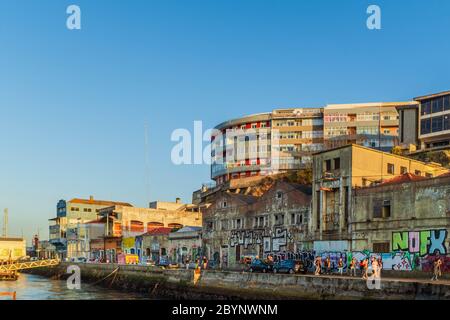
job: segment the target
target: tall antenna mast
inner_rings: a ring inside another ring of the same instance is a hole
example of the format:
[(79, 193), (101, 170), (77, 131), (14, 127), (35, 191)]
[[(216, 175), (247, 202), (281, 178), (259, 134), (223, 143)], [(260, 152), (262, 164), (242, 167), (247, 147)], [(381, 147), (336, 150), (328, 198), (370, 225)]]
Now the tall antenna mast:
[(4, 209), (4, 213), (3, 230), (3, 237), (6, 238), (7, 238), (8, 234), (8, 209), (6, 209), (8, 208)]

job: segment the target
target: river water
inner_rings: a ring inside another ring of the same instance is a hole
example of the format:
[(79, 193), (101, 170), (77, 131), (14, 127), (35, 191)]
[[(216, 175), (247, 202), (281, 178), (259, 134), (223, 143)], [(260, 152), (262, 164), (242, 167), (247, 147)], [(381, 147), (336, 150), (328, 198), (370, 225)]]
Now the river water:
[[(17, 281), (0, 281), (0, 292), (16, 292), (16, 299), (19, 300), (142, 300), (151, 298), (142, 294), (118, 291), (113, 289), (105, 288), (81, 283), (81, 290), (74, 290), (68, 289), (65, 280), (54, 280), (40, 276), (22, 273)], [(10, 299), (9, 297), (0, 297), (5, 300)]]

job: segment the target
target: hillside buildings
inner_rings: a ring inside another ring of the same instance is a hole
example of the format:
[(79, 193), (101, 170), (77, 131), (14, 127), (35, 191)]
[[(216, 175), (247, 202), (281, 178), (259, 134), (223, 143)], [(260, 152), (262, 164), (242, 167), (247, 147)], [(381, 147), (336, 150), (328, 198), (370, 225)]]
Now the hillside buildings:
[(396, 108), (408, 106), (417, 106), (419, 102), (413, 101), (405, 102), (391, 102), (348, 104), (331, 104), (323, 108), (313, 109), (309, 108), (276, 109), (271, 112), (252, 115), (224, 122), (216, 126), (211, 138), (211, 156), (212, 160), (211, 177), (219, 186), (231, 180), (257, 176), (262, 176), (311, 167), (313, 153), (319, 151), (352, 143), (390, 152), (394, 146), (398, 145), (398, 136), (399, 116)]

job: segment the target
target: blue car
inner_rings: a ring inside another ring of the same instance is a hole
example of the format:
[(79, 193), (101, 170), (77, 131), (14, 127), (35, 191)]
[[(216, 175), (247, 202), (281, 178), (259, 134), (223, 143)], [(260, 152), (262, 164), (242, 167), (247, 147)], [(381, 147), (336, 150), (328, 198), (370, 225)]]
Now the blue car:
[(291, 274), (298, 273), (306, 273), (306, 269), (303, 264), (302, 261), (292, 260), (284, 260), (276, 263), (273, 267), (273, 272), (276, 273), (287, 273)]
[(264, 272), (262, 273), (270, 272), (272, 269), (272, 265), (269, 264), (261, 260), (257, 259), (256, 259), (251, 262), (251, 263), (248, 270), (250, 272)]

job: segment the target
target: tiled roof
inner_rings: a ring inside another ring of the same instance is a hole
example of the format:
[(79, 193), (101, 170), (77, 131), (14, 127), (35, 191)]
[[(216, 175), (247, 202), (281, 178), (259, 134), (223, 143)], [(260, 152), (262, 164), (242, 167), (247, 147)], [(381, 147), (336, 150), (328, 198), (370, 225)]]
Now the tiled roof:
[(100, 200), (90, 199), (85, 199), (75, 198), (67, 202), (73, 203), (84, 204), (105, 206), (113, 206), (115, 205), (132, 207), (132, 205), (128, 203), (123, 202), (109, 201)]
[(201, 231), (202, 229), (202, 227), (194, 226), (186, 226), (182, 228), (177, 231), (177, 232), (181, 233), (186, 232), (190, 232)]
[(450, 172), (446, 172), (448, 173), (445, 173), (441, 175), (437, 176), (440, 177), (450, 177)]
[(258, 199), (258, 197), (255, 197), (255, 196), (236, 193), (226, 193), (229, 195), (238, 199), (243, 202), (248, 203), (246, 204), (251, 204), (255, 203)]
[(405, 173), (405, 174), (386, 180), (380, 184), (379, 185), (383, 186), (385, 185), (398, 184), (411, 182), (424, 180), (428, 178), (409, 173)]
[(164, 235), (168, 235), (173, 229), (174, 228), (162, 227), (157, 227), (143, 234), (142, 236), (151, 236)]

